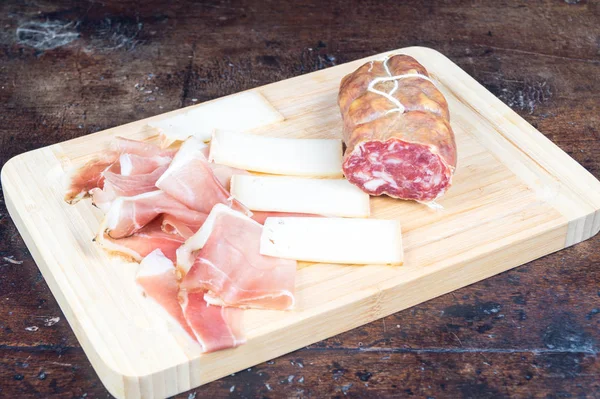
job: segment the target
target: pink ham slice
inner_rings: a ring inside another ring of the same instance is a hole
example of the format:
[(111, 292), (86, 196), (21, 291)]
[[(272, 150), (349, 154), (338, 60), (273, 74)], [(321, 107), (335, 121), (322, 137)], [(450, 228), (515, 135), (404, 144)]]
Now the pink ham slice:
[(168, 166), (172, 159), (170, 156), (159, 156), (161, 155), (147, 157), (139, 155), (125, 153), (127, 154), (121, 154), (119, 158), (119, 162), (121, 170), (121, 175), (128, 176), (151, 173), (158, 168), (164, 166)]
[(234, 209), (251, 214), (242, 204), (232, 198), (230, 194), (223, 186), (215, 176), (210, 165), (203, 153), (206, 144), (194, 137), (190, 137), (184, 142), (171, 163), (169, 167), (157, 182), (156, 186), (192, 209), (205, 213), (209, 213), (215, 204), (224, 204)]
[(177, 151), (177, 149), (163, 149), (152, 143), (134, 140), (121, 137), (116, 137), (114, 141), (111, 142), (111, 149), (121, 154), (133, 154), (146, 157), (161, 156), (173, 157)]
[(112, 203), (101, 225), (100, 234), (105, 232), (112, 238), (116, 239), (126, 237), (131, 235), (138, 231), (157, 217), (162, 214), (170, 215), (195, 231), (201, 226), (207, 216), (205, 213), (194, 211), (161, 190), (154, 191), (130, 197), (118, 197)]
[(179, 291), (179, 298), (185, 319), (193, 331), (196, 338), (201, 345), (203, 352), (211, 352), (224, 349), (236, 347), (246, 342), (245, 336), (242, 327), (242, 322), (243, 310), (234, 308), (228, 308), (210, 305), (205, 301), (203, 292), (195, 292)]
[(157, 190), (155, 186), (156, 182), (169, 166), (163, 165), (158, 167), (150, 173), (129, 175), (124, 175), (107, 170), (103, 172), (104, 180), (104, 185), (103, 189), (95, 188), (91, 190), (93, 204), (106, 213), (109, 209), (112, 202), (118, 197), (124, 196), (127, 197), (133, 196)]
[[(111, 149), (102, 154), (97, 158), (90, 161), (78, 170), (70, 177), (69, 185), (64, 200), (72, 205), (88, 195), (92, 189), (97, 188), (103, 189), (104, 183), (104, 178), (103, 173), (110, 168), (116, 173), (121, 173), (120, 167), (115, 168), (111, 168), (114, 164), (118, 165), (121, 154), (130, 154), (139, 157), (153, 157), (152, 164), (158, 162), (154, 157), (159, 157), (172, 159), (176, 151), (175, 149), (162, 149), (154, 144), (117, 137), (111, 144)], [(146, 167), (146, 174), (149, 168)]]
[(173, 263), (159, 250), (155, 250), (142, 260), (136, 279), (137, 283), (142, 287), (146, 295), (159, 304), (191, 338), (196, 340), (200, 343), (203, 352), (210, 352), (235, 347), (246, 342), (242, 326), (243, 311), (239, 309), (221, 307), (208, 305), (203, 297), (203, 293), (189, 293), (180, 291), (176, 273)]
[(104, 180), (103, 173), (107, 170), (118, 160), (119, 154), (116, 152), (111, 151), (103, 154), (99, 157), (90, 161), (74, 173), (70, 178), (69, 186), (64, 198), (66, 202), (73, 204), (86, 197), (91, 190), (99, 187), (103, 187)]
[[(95, 239), (103, 248), (109, 252), (129, 257), (135, 261), (139, 262), (157, 248), (172, 262), (176, 262), (176, 251), (192, 233), (189, 228), (173, 218), (157, 218), (142, 228), (131, 236), (118, 239), (114, 239), (105, 233)], [(173, 224), (178, 224), (180, 229), (184, 229), (185, 236), (179, 233), (179, 230), (172, 228)]]
[(181, 289), (191, 293), (207, 292), (205, 298), (209, 303), (227, 306), (284, 310), (293, 307), (296, 266), (296, 261), (264, 256), (259, 253), (262, 226), (250, 218), (219, 203), (214, 207), (203, 226), (177, 251), (177, 264), (185, 276), (181, 284)]
[(166, 233), (176, 234), (182, 237), (186, 240), (194, 234), (197, 229), (194, 225), (191, 227), (173, 217), (169, 215), (164, 215), (161, 226), (161, 230)]
[(184, 313), (178, 299), (179, 285), (177, 280), (176, 271), (172, 262), (162, 253), (160, 249), (157, 249), (144, 258), (141, 263), (137, 274), (136, 281), (143, 289), (146, 295), (151, 298), (164, 308), (168, 313), (189, 335), (192, 339), (196, 339), (196, 335), (189, 326), (184, 316)]

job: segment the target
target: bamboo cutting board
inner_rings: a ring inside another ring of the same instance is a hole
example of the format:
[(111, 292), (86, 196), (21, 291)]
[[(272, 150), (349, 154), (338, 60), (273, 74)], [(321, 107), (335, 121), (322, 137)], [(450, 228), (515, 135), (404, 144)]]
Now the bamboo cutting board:
[[(146, 124), (182, 112), (179, 110), (22, 154), (9, 161), (2, 170), (2, 184), (8, 210), (98, 375), (111, 393), (119, 398), (160, 398), (173, 395), (409, 307), (590, 238), (600, 230), (600, 182), (448, 59), (431, 49), (415, 47), (389, 52), (410, 54), (426, 67), (448, 100), (460, 158), (452, 187), (439, 202), (444, 210), (432, 210), (420, 204), (386, 198), (371, 199), (372, 217), (398, 219), (402, 222), (406, 264), (400, 267), (302, 264), (297, 273), (297, 308), (288, 312), (246, 310), (244, 322), (249, 342), (239, 348), (203, 355), (140, 292), (134, 281), (136, 265), (110, 256), (92, 242), (102, 215), (87, 199), (71, 207), (63, 201), (65, 172), (90, 160), (117, 135), (137, 139), (153, 139), (157, 132)], [(285, 117), (285, 121), (254, 132), (267, 135), (314, 138), (341, 138), (341, 120), (336, 102), (340, 79), (367, 61), (383, 58), (382, 54), (255, 89)]]

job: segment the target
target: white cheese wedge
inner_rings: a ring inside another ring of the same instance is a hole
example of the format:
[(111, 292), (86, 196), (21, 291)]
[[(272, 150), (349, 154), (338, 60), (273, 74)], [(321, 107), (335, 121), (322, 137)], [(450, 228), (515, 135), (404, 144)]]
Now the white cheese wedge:
[(282, 175), (321, 177), (342, 177), (342, 142), (338, 139), (302, 139), (269, 137), (228, 131), (216, 130), (213, 136), (210, 149), (209, 161), (251, 171)]
[(215, 129), (221, 129), (237, 131), (244, 131), (282, 121), (284, 117), (257, 91), (248, 91), (218, 99), (193, 107), (189, 111), (148, 123), (148, 125), (158, 129), (162, 136), (162, 145), (166, 147), (176, 141), (183, 141), (193, 135), (203, 141), (209, 141)]
[(393, 220), (305, 217), (271, 217), (266, 219), (261, 237), (260, 253), (264, 255), (310, 262), (353, 264), (386, 264), (399, 265), (403, 263), (403, 253), (400, 222)]
[(344, 217), (368, 217), (370, 213), (369, 195), (364, 192), (344, 179), (321, 179), (281, 176), (234, 175), (231, 180), (231, 195), (251, 210), (262, 211), (291, 212)]

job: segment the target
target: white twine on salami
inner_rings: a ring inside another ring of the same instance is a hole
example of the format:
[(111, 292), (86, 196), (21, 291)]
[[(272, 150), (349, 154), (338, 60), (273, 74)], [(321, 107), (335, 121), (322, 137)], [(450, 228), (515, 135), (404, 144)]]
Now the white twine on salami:
[[(418, 73), (414, 73), (398, 75), (392, 75), (387, 64), (388, 60), (393, 55), (388, 55), (383, 61), (383, 66), (388, 76), (386, 77), (378, 77), (372, 80), (366, 90), (385, 97), (397, 107), (389, 110), (385, 113), (397, 112), (404, 113), (406, 108), (399, 100), (393, 97), (393, 95), (399, 87), (398, 80), (409, 78), (418, 78), (426, 80), (435, 85), (435, 83), (428, 77)], [(390, 81), (394, 81), (394, 86), (390, 92), (388, 93), (375, 89), (375, 85), (383, 82), (387, 82)]]
[[(411, 78), (417, 78), (426, 80), (436, 86), (435, 82), (432, 79), (425, 75), (417, 73), (410, 73), (393, 76), (387, 64), (388, 60), (395, 54), (391, 54), (380, 60), (382, 61), (382, 65), (388, 76), (378, 77), (374, 78), (368, 85), (367, 90), (371, 92), (383, 96), (397, 107), (387, 111), (386, 114), (393, 112), (405, 113), (406, 108), (397, 98), (393, 97), (394, 93), (399, 89), (399, 80)], [(440, 204), (436, 202), (437, 198), (431, 201), (415, 201), (426, 206), (430, 209), (436, 211), (443, 211), (445, 208)], [(385, 82), (393, 82), (394, 84), (393, 88), (387, 93), (375, 88), (376, 85)], [(368, 72), (372, 72), (374, 61), (371, 61)], [(432, 148), (433, 153), (438, 151), (434, 148)]]

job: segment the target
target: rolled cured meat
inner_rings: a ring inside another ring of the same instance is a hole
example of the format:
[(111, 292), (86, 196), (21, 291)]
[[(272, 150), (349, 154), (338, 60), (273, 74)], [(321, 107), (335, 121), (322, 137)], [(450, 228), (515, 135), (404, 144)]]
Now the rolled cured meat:
[(338, 101), (344, 124), (344, 140), (346, 148), (343, 160), (343, 170), (347, 179), (371, 195), (387, 194), (392, 197), (428, 203), (443, 195), (451, 185), (457, 159), (455, 138), (450, 123), (448, 105), (443, 95), (436, 87), (425, 68), (412, 57), (405, 55), (393, 55), (381, 61), (372, 61), (363, 65), (354, 72), (344, 77), (340, 86)]

